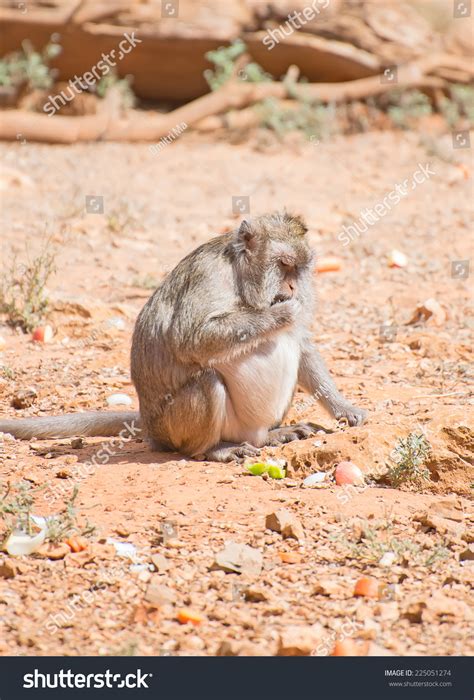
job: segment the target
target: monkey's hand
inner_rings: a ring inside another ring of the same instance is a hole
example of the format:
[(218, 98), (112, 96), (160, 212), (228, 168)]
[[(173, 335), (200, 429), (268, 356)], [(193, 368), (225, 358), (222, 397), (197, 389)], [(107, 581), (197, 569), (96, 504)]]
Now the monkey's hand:
[(332, 408), (335, 417), (338, 421), (345, 422), (350, 426), (356, 426), (361, 425), (365, 422), (367, 415), (366, 411), (353, 405), (348, 402), (344, 402), (333, 407)]
[(270, 308), (270, 312), (277, 328), (293, 325), (292, 324), (297, 320), (300, 307), (299, 303), (294, 299), (284, 301), (275, 303)]

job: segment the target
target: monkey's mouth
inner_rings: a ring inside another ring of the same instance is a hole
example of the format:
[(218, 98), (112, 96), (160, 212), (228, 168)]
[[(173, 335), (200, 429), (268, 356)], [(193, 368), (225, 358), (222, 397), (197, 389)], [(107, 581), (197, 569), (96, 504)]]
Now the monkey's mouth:
[(271, 303), (271, 306), (288, 301), (292, 298), (291, 297), (287, 295), (280, 293), (279, 292), (274, 298)]

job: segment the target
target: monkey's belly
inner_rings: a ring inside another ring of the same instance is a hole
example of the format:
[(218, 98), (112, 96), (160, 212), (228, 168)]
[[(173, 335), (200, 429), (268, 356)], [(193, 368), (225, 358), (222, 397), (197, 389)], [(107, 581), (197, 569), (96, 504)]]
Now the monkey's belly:
[(242, 356), (228, 364), (217, 368), (222, 377), (227, 389), (226, 405), (221, 440), (240, 443), (246, 441), (256, 446), (264, 445), (269, 428), (280, 423), (287, 411), (293, 396), (297, 381), (300, 358), (300, 344), (291, 334), (282, 334), (276, 338), (263, 344), (249, 354)]

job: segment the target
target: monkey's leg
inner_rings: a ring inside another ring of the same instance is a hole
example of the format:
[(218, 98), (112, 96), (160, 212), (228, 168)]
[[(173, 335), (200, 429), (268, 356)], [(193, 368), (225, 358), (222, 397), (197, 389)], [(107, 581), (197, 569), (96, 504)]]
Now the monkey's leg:
[(287, 443), (295, 440), (306, 439), (315, 435), (319, 432), (332, 433), (333, 431), (312, 423), (301, 422), (292, 425), (276, 427), (270, 430), (268, 435), (268, 439), (265, 444), (268, 446), (276, 446), (282, 443)]
[(141, 406), (142, 416), (146, 423), (147, 433), (153, 444), (159, 446), (163, 445), (193, 457), (225, 462), (242, 459), (247, 456), (256, 456), (259, 450), (247, 443), (237, 444), (221, 441), (222, 430), (225, 416), (227, 393), (225, 385), (214, 370), (207, 369), (192, 378), (176, 392), (167, 394), (166, 402), (153, 411), (152, 415), (148, 413), (145, 406)]
[(298, 383), (309, 393), (322, 402), (325, 407), (337, 420), (345, 419), (350, 426), (361, 425), (366, 419), (366, 411), (353, 405), (341, 395), (330, 375), (321, 356), (314, 346), (310, 344), (308, 347), (303, 347), (301, 357), (298, 378)]

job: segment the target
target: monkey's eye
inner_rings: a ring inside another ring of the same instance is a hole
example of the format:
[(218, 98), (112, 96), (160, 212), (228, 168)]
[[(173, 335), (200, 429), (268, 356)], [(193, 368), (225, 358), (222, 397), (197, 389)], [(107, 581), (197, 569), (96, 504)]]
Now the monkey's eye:
[(293, 260), (292, 260), (288, 258), (280, 258), (279, 262), (280, 266), (285, 273), (295, 273), (297, 270), (297, 268)]

